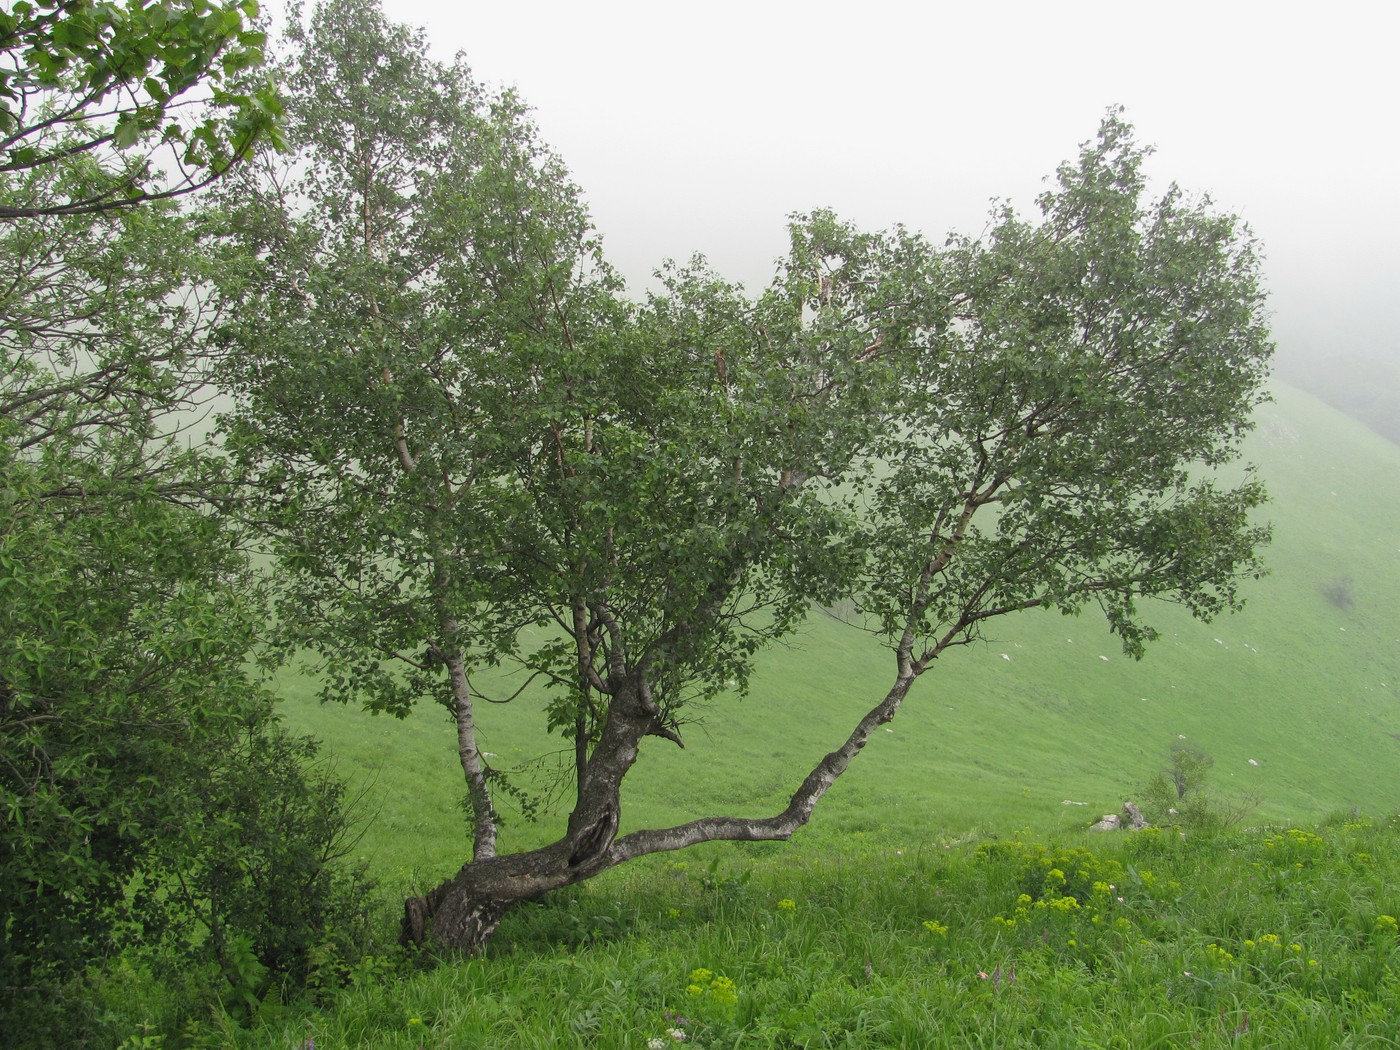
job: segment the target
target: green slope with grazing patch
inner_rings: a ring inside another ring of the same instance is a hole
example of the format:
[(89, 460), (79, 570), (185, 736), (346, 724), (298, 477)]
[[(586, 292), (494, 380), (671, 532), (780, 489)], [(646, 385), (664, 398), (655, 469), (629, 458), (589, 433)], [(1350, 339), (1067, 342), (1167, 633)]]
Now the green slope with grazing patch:
[[(1141, 663), (1125, 658), (1099, 618), (1029, 613), (992, 623), (986, 643), (952, 652), (920, 680), (900, 716), (871, 743), (800, 834), (811, 841), (867, 831), (912, 842), (956, 836), (970, 828), (1079, 827), (1120, 806), (1165, 762), (1169, 745), (1182, 737), (1214, 756), (1213, 784), (1222, 792), (1259, 797), (1259, 819), (1308, 821), (1345, 807), (1385, 813), (1400, 808), (1400, 449), (1305, 394), (1284, 387), (1263, 410), (1249, 449), (1272, 493), (1271, 576), (1247, 587), (1247, 610), (1205, 626), (1167, 605), (1154, 618), (1163, 635)], [(717, 704), (686, 730), (687, 749), (650, 739), (628, 784), (624, 828), (682, 820), (705, 813), (772, 813), (813, 765), (883, 693), (893, 675), (892, 659), (871, 636), (820, 614), (796, 637), (765, 655), (749, 696)], [(305, 685), (285, 679), (287, 722), (322, 737), (342, 773), (367, 784), (374, 820), (364, 846), (386, 883), (431, 882), (465, 858), (460, 775), (451, 728), (439, 710), (424, 710), (403, 722), (315, 706)], [(488, 707), (481, 716), (483, 748), (505, 769), (564, 746), (539, 734), (538, 703), (527, 695), (511, 704)], [(543, 840), (545, 828), (519, 821), (507, 829), (502, 845), (510, 849)]]

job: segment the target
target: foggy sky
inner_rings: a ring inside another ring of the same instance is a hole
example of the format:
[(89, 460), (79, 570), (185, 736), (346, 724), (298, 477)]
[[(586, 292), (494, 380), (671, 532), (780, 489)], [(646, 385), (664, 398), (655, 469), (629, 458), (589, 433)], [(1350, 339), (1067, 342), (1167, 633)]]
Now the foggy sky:
[(1386, 4), (1350, 3), (1292, 8), (1255, 2), (868, 3), (717, 1), (687, 5), (625, 1), (468, 4), (444, 0), (384, 0), (390, 18), (425, 28), (438, 59), (462, 50), (478, 78), (494, 86), (514, 85), (533, 109), (544, 139), (564, 158), (584, 192), (609, 257), (638, 291), (659, 261), (704, 252), (721, 272), (757, 291), (772, 274), (788, 213), (826, 206), (868, 228), (903, 223), (938, 240), (950, 230), (978, 234), (995, 197), (1031, 214), (1045, 177), (1093, 136), (1107, 107), (1122, 103), (1141, 140), (1156, 147), (1147, 167), (1157, 192), (1172, 180), (1246, 219), (1264, 244), (1275, 331), (1282, 355), (1384, 352), (1400, 360), (1400, 178), (1395, 61), (1400, 15)]

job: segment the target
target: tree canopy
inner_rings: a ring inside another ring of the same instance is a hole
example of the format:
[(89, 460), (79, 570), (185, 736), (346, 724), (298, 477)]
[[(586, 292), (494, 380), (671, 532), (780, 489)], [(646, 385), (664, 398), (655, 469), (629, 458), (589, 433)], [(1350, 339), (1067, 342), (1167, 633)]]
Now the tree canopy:
[(258, 14), (257, 0), (189, 0), (180, 4), (111, 0), (19, 0), (0, 13), (0, 173), (10, 176), (59, 168), (64, 175), (36, 186), (24, 179), (10, 180), (6, 201), (0, 203), (0, 219), (52, 214), (90, 214), (183, 195), (207, 185), (266, 142), (280, 143), (280, 97), (269, 80), (256, 81), (256, 71), (263, 63), (264, 32), (247, 23)]
[[(1237, 220), (1174, 188), (1150, 200), (1131, 127), (1114, 111), (1040, 199), (1036, 219), (999, 210), (985, 236), (937, 245), (908, 230), (863, 232), (824, 210), (792, 218), (790, 250), (768, 288), (753, 296), (696, 261), (662, 268), (658, 292), (632, 302), (605, 261), (578, 192), (513, 95), (487, 93), (462, 64), (431, 61), (422, 36), (389, 23), (372, 2), (323, 5), (294, 30), (288, 157), (229, 186), (235, 221), (219, 283), (227, 321), (219, 330), (236, 407), (227, 418), (228, 446), (264, 494), (254, 515), (284, 571), (278, 618), (286, 647), (319, 653), (323, 695), (397, 713), (426, 698), (452, 713), (472, 806), (473, 854), (456, 875), (406, 908), (405, 936), (473, 949), (512, 904), (644, 854), (709, 840), (787, 838), (941, 653), (976, 640), (987, 620), (1019, 609), (1100, 610), (1133, 656), (1155, 637), (1141, 598), (1174, 600), (1204, 618), (1238, 605), (1237, 582), (1258, 573), (1260, 484), (1219, 480), (1262, 397), (1269, 352), (1254, 242)], [(805, 777), (781, 814), (713, 817), (618, 835), (621, 784), (643, 747), (682, 745), (687, 720), (746, 682), (756, 653), (819, 604), (847, 598), (891, 650), (891, 679), (850, 734)], [(474, 670), (504, 660), (527, 667), (546, 697), (540, 715), (572, 745), (574, 798), (562, 837), (541, 849), (498, 856), (496, 794), (515, 789), (477, 748)]]

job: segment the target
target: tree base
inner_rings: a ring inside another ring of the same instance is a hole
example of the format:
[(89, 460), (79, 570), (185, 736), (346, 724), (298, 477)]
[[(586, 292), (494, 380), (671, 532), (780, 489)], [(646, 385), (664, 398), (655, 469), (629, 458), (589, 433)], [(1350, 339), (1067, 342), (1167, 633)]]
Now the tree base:
[(408, 899), (405, 903), (400, 939), (400, 944), (422, 946), (428, 942), (447, 949), (473, 955), (484, 949), (503, 918), (514, 902), (489, 899), (474, 899), (458, 888), (452, 879), (425, 895)]

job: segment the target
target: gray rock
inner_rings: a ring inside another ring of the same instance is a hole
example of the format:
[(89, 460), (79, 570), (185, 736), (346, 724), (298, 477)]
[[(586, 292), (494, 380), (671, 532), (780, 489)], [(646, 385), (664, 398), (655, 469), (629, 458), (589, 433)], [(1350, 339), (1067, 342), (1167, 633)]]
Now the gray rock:
[(1089, 828), (1094, 831), (1138, 830), (1149, 826), (1139, 808), (1131, 802), (1125, 802), (1122, 814), (1107, 814), (1098, 822)]

